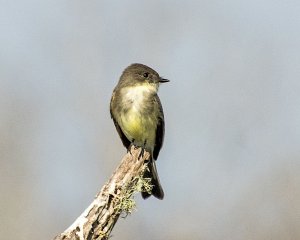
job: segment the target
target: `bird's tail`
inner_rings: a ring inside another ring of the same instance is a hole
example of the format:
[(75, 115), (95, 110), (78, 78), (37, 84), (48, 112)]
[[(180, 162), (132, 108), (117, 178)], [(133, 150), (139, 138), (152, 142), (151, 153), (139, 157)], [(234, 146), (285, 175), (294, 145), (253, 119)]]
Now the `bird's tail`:
[(143, 177), (145, 178), (149, 178), (151, 179), (150, 183), (152, 186), (151, 194), (150, 194), (147, 192), (143, 192), (141, 193), (143, 198), (146, 199), (152, 195), (157, 198), (159, 199), (163, 199), (164, 195), (164, 193), (161, 185), (160, 184), (160, 183), (157, 171), (155, 161), (152, 157), (148, 164), (148, 169), (146, 169)]

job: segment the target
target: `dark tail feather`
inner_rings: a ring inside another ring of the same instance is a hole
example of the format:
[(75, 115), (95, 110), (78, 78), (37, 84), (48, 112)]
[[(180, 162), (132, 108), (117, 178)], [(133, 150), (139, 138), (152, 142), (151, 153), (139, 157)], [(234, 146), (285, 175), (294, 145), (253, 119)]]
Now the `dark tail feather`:
[(146, 199), (152, 195), (157, 198), (162, 200), (164, 196), (164, 193), (159, 181), (158, 174), (156, 168), (155, 162), (154, 160), (150, 160), (150, 161), (148, 164), (149, 172), (147, 169), (145, 172), (143, 177), (146, 178), (151, 178), (151, 182), (150, 180), (151, 185), (153, 185), (151, 192), (151, 194), (144, 192), (141, 193), (143, 198)]

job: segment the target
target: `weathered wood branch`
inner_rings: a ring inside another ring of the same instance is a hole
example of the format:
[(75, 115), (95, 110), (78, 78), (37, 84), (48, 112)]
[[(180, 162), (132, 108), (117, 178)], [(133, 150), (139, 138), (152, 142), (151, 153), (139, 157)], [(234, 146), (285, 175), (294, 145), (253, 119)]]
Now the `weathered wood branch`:
[(138, 159), (141, 150), (140, 148), (136, 149), (133, 146), (130, 151), (123, 158), (121, 162), (107, 183), (102, 188), (88, 208), (81, 214), (71, 226), (62, 233), (54, 238), (54, 240), (79, 240), (95, 240), (93, 239), (102, 240), (107, 240), (111, 232), (119, 217), (123, 213), (128, 214), (135, 207), (135, 203), (131, 196), (136, 192), (143, 191), (151, 192), (151, 186), (148, 179), (143, 179), (143, 173), (147, 167), (147, 163), (150, 157), (149, 153), (145, 151), (143, 156)]

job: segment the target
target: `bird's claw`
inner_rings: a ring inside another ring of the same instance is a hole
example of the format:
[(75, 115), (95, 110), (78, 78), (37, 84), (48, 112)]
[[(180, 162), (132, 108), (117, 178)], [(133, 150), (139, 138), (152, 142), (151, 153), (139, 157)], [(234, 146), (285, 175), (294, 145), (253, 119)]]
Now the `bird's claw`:
[(144, 150), (145, 152), (144, 148), (141, 148), (140, 155), (139, 153), (138, 160), (142, 157), (143, 159), (144, 155)]

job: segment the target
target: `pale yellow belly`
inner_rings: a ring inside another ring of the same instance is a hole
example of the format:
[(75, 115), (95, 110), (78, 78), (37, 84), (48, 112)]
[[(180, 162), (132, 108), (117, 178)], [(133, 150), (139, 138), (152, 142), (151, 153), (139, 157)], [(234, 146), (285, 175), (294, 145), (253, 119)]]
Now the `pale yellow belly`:
[[(155, 114), (151, 114), (147, 116), (144, 114), (142, 114), (138, 111), (133, 108), (121, 117), (120, 127), (121, 127), (123, 132), (130, 141), (134, 140), (134, 144), (138, 146), (143, 146), (152, 150), (153, 150), (155, 139), (157, 120)], [(147, 144), (144, 146), (145, 142)]]

